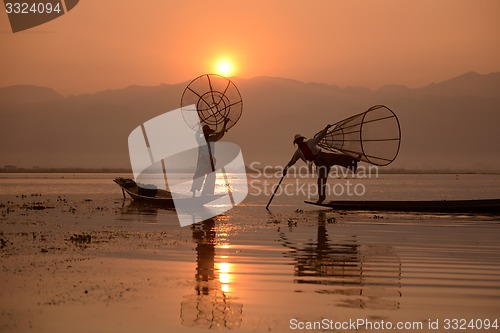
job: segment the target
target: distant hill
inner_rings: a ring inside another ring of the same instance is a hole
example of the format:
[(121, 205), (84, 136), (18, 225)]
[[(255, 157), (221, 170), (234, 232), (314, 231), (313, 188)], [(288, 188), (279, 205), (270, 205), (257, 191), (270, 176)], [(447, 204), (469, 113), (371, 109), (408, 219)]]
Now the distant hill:
[(500, 84), (500, 73), (492, 73), (487, 75), (483, 75), (473, 72), (469, 72), (458, 77), (438, 83), (432, 84), (420, 89), (421, 92), (428, 95), (453, 96), (472, 96), (479, 97), (498, 96)]
[[(257, 77), (250, 79), (235, 78), (234, 81), (241, 93), (244, 101), (243, 115), (239, 122), (223, 139), (241, 145), (246, 164), (253, 162), (274, 166), (286, 164), (293, 153), (292, 137), (296, 132), (310, 137), (326, 125), (363, 111), (376, 104), (386, 104), (398, 114), (402, 129), (402, 142), (400, 154), (390, 168), (431, 169), (500, 170), (500, 132), (497, 127), (500, 122), (500, 73), (487, 74), (467, 73), (455, 78), (416, 89), (400, 86), (387, 86), (374, 91), (360, 87), (341, 87), (319, 83), (307, 83), (283, 78)], [(136, 86), (90, 94), (64, 97), (49, 88), (26, 86), (0, 87), (0, 166), (6, 165), (52, 167), (120, 168), (129, 166), (127, 142), (128, 134), (136, 127), (148, 119), (179, 107), (181, 95), (188, 82), (148, 87)]]
[(31, 104), (36, 103), (43, 103), (57, 100), (65, 98), (52, 89), (44, 87), (35, 86), (29, 85), (17, 85), (13, 86), (4, 87), (0, 88), (0, 103), (14, 103), (18, 104), (29, 103)]

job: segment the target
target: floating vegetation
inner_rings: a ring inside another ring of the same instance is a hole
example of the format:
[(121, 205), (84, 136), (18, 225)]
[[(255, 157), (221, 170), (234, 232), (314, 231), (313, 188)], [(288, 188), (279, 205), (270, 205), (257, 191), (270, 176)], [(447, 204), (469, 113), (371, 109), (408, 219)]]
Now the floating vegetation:
[(336, 218), (334, 217), (330, 217), (332, 218), (329, 218), (325, 221), (328, 223), (335, 223), (336, 222)]
[(75, 234), (69, 238), (69, 242), (70, 241), (77, 243), (87, 243), (85, 244), (91, 243), (91, 235), (85, 234)]
[(56, 207), (52, 206), (45, 205), (41, 202), (35, 202), (31, 204), (28, 204), (24, 203), (24, 204), (19, 206), (20, 208), (28, 210), (37, 210), (52, 209)]
[(0, 249), (2, 249), (6, 247), (8, 243), (8, 241), (3, 239), (2, 237), (0, 240)]

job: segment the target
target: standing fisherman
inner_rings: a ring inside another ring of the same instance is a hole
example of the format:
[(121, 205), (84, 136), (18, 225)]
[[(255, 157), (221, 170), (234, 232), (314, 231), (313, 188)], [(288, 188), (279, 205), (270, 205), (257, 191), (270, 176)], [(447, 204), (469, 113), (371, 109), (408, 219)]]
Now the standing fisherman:
[(225, 118), (222, 130), (217, 133), (207, 125), (204, 125), (201, 129), (201, 133), (197, 133), (197, 139), (199, 147), (198, 152), (197, 168), (193, 176), (193, 182), (191, 188), (194, 198), (196, 191), (199, 191), (203, 188), (201, 195), (213, 195), (215, 190), (216, 175), (215, 174), (215, 165), (216, 163), (214, 155), (214, 151), (215, 147), (214, 143), (220, 140), (224, 136), (229, 119)]
[(283, 175), (287, 174), (288, 169), (296, 163), (300, 159), (307, 163), (312, 161), (317, 167), (318, 179), (317, 183), (319, 195), (318, 203), (322, 203), (326, 198), (325, 190), (329, 173), (331, 169), (334, 165), (338, 165), (350, 169), (355, 173), (357, 168), (357, 164), (359, 160), (344, 154), (331, 153), (323, 152), (317, 145), (326, 135), (329, 129), (332, 125), (329, 124), (315, 137), (306, 141), (304, 136), (297, 134), (294, 137), (293, 143), (298, 145), (298, 147), (293, 156), (284, 169)]

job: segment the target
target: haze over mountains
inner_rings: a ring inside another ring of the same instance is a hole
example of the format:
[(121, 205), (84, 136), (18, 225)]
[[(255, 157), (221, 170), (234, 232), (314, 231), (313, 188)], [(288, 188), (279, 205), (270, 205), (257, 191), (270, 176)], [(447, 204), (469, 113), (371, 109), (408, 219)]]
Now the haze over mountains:
[[(452, 79), (415, 89), (394, 85), (384, 87), (375, 91), (358, 87), (341, 88), (337, 86), (318, 83), (306, 83), (283, 78), (259, 77), (233, 80), (242, 94), (244, 106), (241, 119), (224, 138), (241, 146), (246, 165), (257, 162), (262, 166), (281, 166), (288, 162), (294, 150), (292, 139), (297, 132), (309, 138), (326, 125), (363, 111), (376, 104), (384, 104), (397, 113), (401, 124), (402, 138), (400, 153), (395, 162), (386, 168), (474, 170), (500, 172), (500, 72), (483, 75), (471, 72)], [(131, 86), (123, 89), (103, 91), (98, 93), (64, 97), (49, 88), (29, 86), (15, 86), (0, 88), (0, 167), (6, 165), (52, 167), (74, 167), (91, 168), (130, 167), (127, 143), (128, 135), (135, 127), (156, 116), (179, 107), (182, 93), (188, 82), (150, 87)]]

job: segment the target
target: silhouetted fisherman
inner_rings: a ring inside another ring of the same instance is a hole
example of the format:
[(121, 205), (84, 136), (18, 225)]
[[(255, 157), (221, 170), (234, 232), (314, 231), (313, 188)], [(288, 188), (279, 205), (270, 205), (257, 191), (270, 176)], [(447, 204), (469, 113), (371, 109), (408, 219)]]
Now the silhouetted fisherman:
[(293, 143), (298, 145), (298, 147), (291, 159), (284, 169), (283, 175), (287, 174), (288, 169), (296, 163), (300, 159), (307, 163), (312, 161), (317, 167), (318, 181), (317, 181), (319, 196), (318, 203), (322, 203), (326, 198), (325, 190), (329, 173), (331, 169), (334, 165), (338, 165), (350, 169), (355, 173), (357, 168), (357, 164), (359, 160), (345, 154), (331, 153), (322, 151), (317, 145), (326, 135), (328, 131), (333, 125), (329, 124), (315, 137), (306, 141), (304, 136), (297, 134), (294, 137)]
[(198, 150), (197, 168), (193, 176), (193, 182), (191, 188), (191, 192), (193, 192), (193, 196), (195, 196), (196, 192), (202, 190), (201, 195), (214, 195), (216, 178), (215, 167), (216, 162), (214, 157), (215, 147), (214, 143), (222, 138), (227, 130), (226, 127), (229, 119), (225, 119), (223, 127), (221, 131), (217, 133), (208, 125), (204, 125), (202, 128), (202, 133), (197, 132)]

